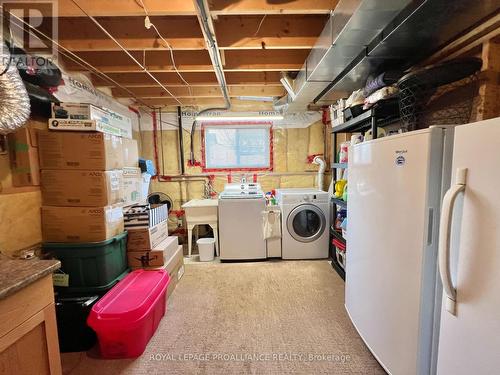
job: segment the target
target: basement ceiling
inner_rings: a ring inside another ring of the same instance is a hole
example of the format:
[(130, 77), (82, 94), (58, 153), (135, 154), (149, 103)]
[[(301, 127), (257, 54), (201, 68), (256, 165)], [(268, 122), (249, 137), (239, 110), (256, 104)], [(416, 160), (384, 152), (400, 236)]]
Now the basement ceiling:
[[(210, 0), (209, 7), (214, 21), (216, 36), (221, 52), (225, 74), (234, 106), (243, 109), (267, 106), (272, 104), (235, 99), (239, 96), (281, 96), (285, 92), (279, 81), (281, 71), (294, 72), (299, 70), (309, 54), (338, 0), (298, 0), (286, 2), (267, 0)], [(144, 9), (140, 0), (75, 0), (82, 9), (93, 17), (121, 44), (186, 106), (193, 105), (200, 107), (220, 106), (224, 103), (196, 15), (194, 3), (188, 0), (143, 0)], [(59, 43), (129, 90), (125, 90), (91, 72), (92, 82), (98, 87), (105, 86), (110, 88), (114, 96), (125, 99), (137, 96), (145, 104), (158, 107), (166, 107), (178, 105), (177, 101), (171, 97), (156, 83), (70, 0), (59, 0), (58, 5)], [(175, 71), (167, 46), (158, 36), (154, 30), (145, 28), (146, 10), (160, 33), (171, 46), (178, 71), (190, 87), (186, 85)], [(90, 72), (67, 57), (59, 55), (65, 68), (69, 72)]]

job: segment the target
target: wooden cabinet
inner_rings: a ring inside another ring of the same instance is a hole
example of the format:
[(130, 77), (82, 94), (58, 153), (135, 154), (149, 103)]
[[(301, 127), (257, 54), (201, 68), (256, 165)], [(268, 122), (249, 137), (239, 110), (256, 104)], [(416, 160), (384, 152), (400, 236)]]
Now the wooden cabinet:
[(0, 300), (0, 374), (11, 375), (30, 375), (35, 374), (40, 375), (45, 374), (58, 375), (62, 373), (58, 341), (52, 280), (51, 274), (49, 274), (4, 299)]

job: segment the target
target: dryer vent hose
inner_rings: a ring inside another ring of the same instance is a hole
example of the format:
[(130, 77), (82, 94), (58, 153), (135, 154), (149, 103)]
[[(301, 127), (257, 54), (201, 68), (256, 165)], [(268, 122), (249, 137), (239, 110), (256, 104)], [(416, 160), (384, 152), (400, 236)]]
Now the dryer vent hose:
[(313, 163), (314, 163), (320, 166), (318, 172), (316, 181), (317, 183), (317, 187), (318, 189), (323, 191), (323, 187), (324, 175), (326, 167), (326, 163), (325, 162), (321, 157), (317, 156), (313, 159)]
[(30, 117), (30, 100), (27, 91), (16, 67), (16, 63), (11, 58), (9, 49), (4, 42), (1, 46), (0, 57), (0, 62), (4, 67), (0, 68), (2, 71), (0, 77), (0, 135), (4, 135), (13, 132), (24, 125)]

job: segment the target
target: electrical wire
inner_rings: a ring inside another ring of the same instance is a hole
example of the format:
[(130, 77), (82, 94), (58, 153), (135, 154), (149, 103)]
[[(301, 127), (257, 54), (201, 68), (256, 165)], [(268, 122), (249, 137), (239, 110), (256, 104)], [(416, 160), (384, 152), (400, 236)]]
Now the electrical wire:
[[(94, 66), (87, 62), (71, 51), (67, 49), (56, 41), (48, 36), (25, 21), (14, 14), (11, 14), (11, 21), (19, 21), (30, 29), (29, 33), (40, 39), (40, 36), (50, 41), (55, 44), (58, 48), (59, 53), (61, 54), (82, 67), (91, 71), (95, 74), (103, 78), (114, 85), (124, 90), (132, 96), (136, 100), (141, 103), (146, 107), (153, 108), (153, 107), (149, 105), (127, 88), (122, 85)], [(3, 8), (0, 4), (0, 8), (3, 14)], [(21, 27), (21, 25), (14, 23), (17, 27)]]
[(170, 44), (163, 36), (159, 31), (155, 24), (151, 21), (149, 17), (149, 13), (143, 1), (144, 0), (139, 0), (144, 11), (146, 16), (145, 22), (145, 26), (148, 30), (152, 26), (158, 36), (166, 45), (169, 50), (173, 68), (182, 81), (188, 86), (188, 88), (190, 96), (192, 96), (191, 86), (190, 85), (185, 79), (179, 71), (176, 65), (173, 48)]
[[(29, 28), (30, 34), (40, 39), (41, 36), (55, 44), (58, 48), (59, 53), (75, 63), (92, 72), (98, 76), (129, 93), (135, 100), (143, 105), (143, 112), (152, 116), (152, 111), (149, 111), (145, 108), (156, 109), (145, 102), (140, 98), (139, 98), (131, 91), (110, 77), (108, 75), (81, 58), (61, 45), (56, 41), (51, 38), (22, 19), (13, 14), (11, 20), (14, 20), (20, 22)], [(165, 121), (161, 121), (163, 123), (176, 128), (178, 127), (176, 123)], [(3, 8), (0, 4), (0, 8), (3, 13)], [(20, 27), (19, 23), (14, 25)], [(141, 135), (141, 141), (142, 139), (142, 133)]]
[(264, 14), (260, 22), (256, 31), (253, 36), (255, 38), (259, 32), (265, 19), (267, 15), (268, 14)]
[(121, 48), (133, 61), (161, 87), (176, 101), (182, 106), (182, 102), (165, 87), (154, 75), (150, 73), (148, 69), (143, 65), (118, 41), (113, 36), (109, 31), (105, 28), (91, 15), (82, 8), (76, 0), (71, 0), (71, 2), (81, 10), (92, 22)]

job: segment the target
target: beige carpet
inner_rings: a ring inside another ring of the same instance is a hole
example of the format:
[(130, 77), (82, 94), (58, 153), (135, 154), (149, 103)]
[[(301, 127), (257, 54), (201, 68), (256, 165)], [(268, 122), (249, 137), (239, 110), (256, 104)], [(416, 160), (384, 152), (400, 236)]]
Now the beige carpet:
[(187, 264), (185, 274), (169, 300), (167, 313), (142, 356), (134, 360), (103, 360), (91, 358), (85, 353), (63, 354), (64, 374), (245, 374), (385, 374), (382, 369), (371, 355), (355, 331), (344, 309), (344, 284), (326, 261), (274, 261), (253, 263)]

